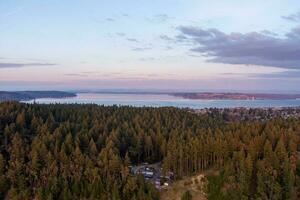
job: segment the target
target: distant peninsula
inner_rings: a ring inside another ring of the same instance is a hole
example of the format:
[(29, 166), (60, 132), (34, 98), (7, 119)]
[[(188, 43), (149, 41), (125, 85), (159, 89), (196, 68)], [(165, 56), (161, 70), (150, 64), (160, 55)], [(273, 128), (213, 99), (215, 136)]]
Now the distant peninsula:
[(61, 91), (0, 91), (0, 101), (27, 101), (36, 99), (41, 98), (60, 98), (73, 97), (78, 96), (74, 93)]
[(300, 98), (300, 94), (278, 94), (258, 93), (221, 93), (207, 92), (203, 92), (201, 93), (176, 93), (172, 94), (173, 96), (180, 97), (187, 99), (193, 99), (212, 100), (283, 100), (294, 99), (298, 99)]

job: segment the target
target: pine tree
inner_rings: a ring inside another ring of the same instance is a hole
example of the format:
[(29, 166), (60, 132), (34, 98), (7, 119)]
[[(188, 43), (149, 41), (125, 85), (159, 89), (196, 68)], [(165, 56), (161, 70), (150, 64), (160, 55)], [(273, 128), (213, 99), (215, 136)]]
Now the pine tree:
[(11, 145), (9, 149), (10, 157), (10, 159), (8, 163), (8, 168), (7, 175), (12, 185), (12, 187), (22, 189), (20, 190), (25, 189), (26, 185), (26, 173), (25, 168), (26, 170), (25, 161), (25, 154), (24, 145), (22, 139), (19, 134), (20, 133), (16, 133), (13, 138)]
[(187, 191), (182, 195), (181, 200), (192, 200), (192, 196), (190, 192), (191, 191)]
[(0, 199), (4, 199), (6, 193), (9, 188), (9, 184), (6, 178), (5, 173), (5, 161), (3, 156), (0, 152)]

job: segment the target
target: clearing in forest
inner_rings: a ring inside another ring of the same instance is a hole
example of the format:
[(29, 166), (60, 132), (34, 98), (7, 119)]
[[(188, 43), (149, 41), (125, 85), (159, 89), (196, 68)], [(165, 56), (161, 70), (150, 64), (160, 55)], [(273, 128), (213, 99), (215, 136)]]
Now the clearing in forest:
[(182, 180), (177, 181), (173, 183), (168, 187), (165, 188), (161, 190), (161, 199), (164, 200), (180, 200), (182, 196), (186, 191), (190, 191), (191, 195), (192, 193), (192, 198), (196, 200), (207, 200), (206, 195), (204, 191), (205, 191), (206, 179), (204, 175), (205, 174), (200, 174), (191, 177), (187, 177)]

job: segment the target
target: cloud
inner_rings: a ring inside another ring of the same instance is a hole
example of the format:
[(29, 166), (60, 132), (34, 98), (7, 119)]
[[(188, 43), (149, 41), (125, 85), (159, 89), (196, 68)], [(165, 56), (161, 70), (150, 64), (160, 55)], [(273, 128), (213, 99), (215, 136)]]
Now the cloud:
[(174, 48), (170, 46), (167, 46), (163, 49), (168, 50), (173, 50)]
[(112, 18), (106, 18), (105, 20), (110, 22), (114, 22), (116, 20)]
[(145, 58), (141, 58), (138, 60), (143, 61), (154, 61), (156, 59), (153, 57), (143, 57)]
[(3, 16), (0, 17), (6, 18), (4, 17), (9, 17), (18, 13), (24, 10), (24, 8), (23, 7), (19, 7), (15, 9), (1, 15)]
[(207, 58), (208, 62), (218, 63), (233, 64), (255, 65), (276, 67), (294, 69), (300, 69), (300, 27), (297, 27), (291, 30), (283, 37), (279, 37), (261, 32), (237, 33), (233, 33), (227, 34), (217, 29), (203, 29), (199, 27), (187, 26), (181, 26), (177, 28), (186, 39), (184, 40), (190, 42), (191, 50), (193, 52), (198, 53)]
[(48, 63), (0, 63), (0, 69), (3, 68), (21, 68), (25, 67), (38, 66), (54, 66), (58, 64)]
[(139, 43), (139, 41), (137, 39), (133, 38), (127, 38), (128, 41), (133, 42)]
[(277, 36), (278, 36), (278, 34), (274, 32), (268, 30), (264, 30), (260, 32), (264, 34), (266, 35)]
[(155, 15), (150, 18), (146, 18), (147, 21), (151, 22), (155, 22), (162, 23), (167, 21), (171, 19), (172, 19), (172, 18), (165, 14), (158, 14), (156, 15)]
[(174, 41), (174, 39), (166, 35), (160, 35), (159, 38), (166, 41)]
[(82, 74), (73, 73), (69, 73), (67, 74), (63, 74), (66, 76), (79, 77), (85, 77), (88, 75)]
[(126, 36), (126, 34), (122, 32), (119, 32), (115, 34), (118, 35), (116, 36), (122, 37)]
[(285, 79), (283, 80), (290, 79), (295, 79), (300, 80), (300, 70), (291, 69), (291, 70), (284, 71), (278, 72), (274, 72), (268, 73), (264, 72), (260, 73), (255, 73), (237, 72), (230, 72), (220, 73), (221, 76), (226, 77), (241, 77), (255, 79)]
[(136, 48), (132, 48), (132, 51), (135, 51), (140, 52), (152, 49), (151, 47), (138, 47)]
[(98, 71), (83, 71), (82, 74), (97, 74), (101, 72)]
[(286, 16), (282, 16), (283, 19), (294, 22), (299, 22), (300, 20), (300, 11), (297, 13)]
[(164, 22), (170, 19), (170, 17), (168, 15), (164, 14), (160, 14), (156, 15), (153, 17), (162, 22)]
[(179, 43), (186, 42), (188, 38), (184, 35), (183, 34), (179, 34), (179, 35), (174, 36), (176, 37), (171, 37), (167, 35), (160, 35), (159, 38), (160, 39), (165, 41), (169, 43)]
[(300, 70), (290, 70), (292, 71), (278, 72), (274, 73), (270, 73), (266, 74), (266, 73), (254, 75), (252, 75), (258, 78), (262, 78), (277, 79), (295, 79), (300, 80)]

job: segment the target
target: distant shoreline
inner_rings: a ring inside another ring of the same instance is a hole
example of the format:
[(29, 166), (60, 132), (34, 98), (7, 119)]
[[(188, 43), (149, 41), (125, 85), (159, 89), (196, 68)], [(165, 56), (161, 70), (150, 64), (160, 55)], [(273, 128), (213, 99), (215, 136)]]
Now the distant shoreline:
[(205, 92), (201, 93), (180, 93), (174, 94), (175, 96), (182, 97), (188, 99), (192, 99), (211, 100), (290, 100), (295, 99), (295, 100), (300, 98), (300, 94), (278, 94), (258, 93), (220, 93)]
[(184, 98), (184, 99), (199, 100), (285, 100), (300, 99), (300, 94), (282, 94), (260, 93), (232, 93), (228, 92), (224, 93), (216, 92), (192, 92), (188, 93), (184, 92), (145, 92), (123, 91), (99, 91), (97, 92), (77, 92), (80, 93), (85, 93), (106, 94), (116, 94), (149, 95), (167, 95)]
[(233, 93), (227, 92), (223, 93), (219, 92), (192, 92), (188, 93), (184, 92), (149, 92), (137, 91), (139, 92), (131, 91), (96, 91), (76, 92), (54, 91), (0, 91), (0, 101), (28, 101), (37, 99), (50, 98), (64, 98), (75, 97), (79, 94), (114, 94), (119, 95), (117, 94), (138, 95), (167, 95), (180, 98), (194, 100), (295, 100), (300, 99), (300, 94), (280, 94), (258, 93)]
[(78, 95), (75, 93), (60, 91), (13, 91), (15, 92), (7, 91), (0, 91), (0, 102), (3, 101), (28, 101), (37, 99), (42, 98), (60, 98), (75, 97)]

